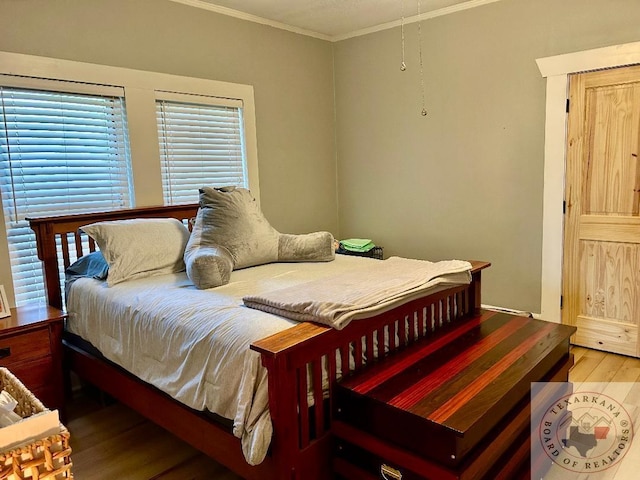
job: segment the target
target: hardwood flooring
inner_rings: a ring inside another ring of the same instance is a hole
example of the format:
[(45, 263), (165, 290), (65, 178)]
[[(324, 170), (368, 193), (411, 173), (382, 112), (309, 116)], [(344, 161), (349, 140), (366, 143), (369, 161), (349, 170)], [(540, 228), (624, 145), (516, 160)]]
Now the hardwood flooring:
[(78, 395), (67, 409), (68, 418), (66, 425), (71, 434), (73, 472), (75, 480), (242, 480), (218, 463), (202, 454), (160, 427), (148, 421), (132, 410), (117, 402), (104, 407), (97, 397), (92, 395)]
[[(216, 462), (200, 453), (161, 428), (147, 421), (141, 416), (119, 403), (103, 406), (95, 397), (82, 396), (69, 405), (67, 426), (71, 433), (72, 455), (74, 478), (80, 480), (240, 480), (240, 478)], [(577, 347), (571, 347), (576, 362), (570, 373), (570, 380), (578, 385), (583, 382), (636, 382), (628, 393), (627, 400), (635, 400), (635, 404), (640, 405), (640, 359), (633, 358)]]

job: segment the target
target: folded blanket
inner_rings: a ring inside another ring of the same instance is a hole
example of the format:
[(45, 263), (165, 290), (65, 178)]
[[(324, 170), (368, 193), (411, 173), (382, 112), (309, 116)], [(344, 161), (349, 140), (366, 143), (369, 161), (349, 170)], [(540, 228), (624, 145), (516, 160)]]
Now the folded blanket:
[(325, 324), (337, 329), (342, 329), (352, 320), (383, 312), (427, 293), (432, 293), (457, 284), (469, 284), (471, 280), (471, 264), (465, 261), (455, 260), (433, 262), (397, 257), (391, 257), (384, 261), (372, 260), (363, 263), (361, 267), (329, 278), (325, 278), (259, 295), (251, 295), (243, 297), (243, 301), (246, 306), (300, 321), (311, 321)]
[(367, 252), (376, 246), (371, 239), (359, 239), (355, 238), (353, 239), (347, 239), (340, 241), (341, 246), (346, 250), (350, 251), (359, 252)]

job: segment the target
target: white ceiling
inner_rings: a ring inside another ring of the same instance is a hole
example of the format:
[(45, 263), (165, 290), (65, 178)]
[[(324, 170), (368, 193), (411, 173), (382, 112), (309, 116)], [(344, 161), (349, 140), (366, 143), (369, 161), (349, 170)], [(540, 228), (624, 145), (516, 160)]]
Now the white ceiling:
[[(172, 0), (174, 1), (265, 24), (329, 40), (339, 40), (399, 25), (401, 17), (405, 16), (405, 22), (410, 23), (423, 19), (430, 18), (494, 2), (499, 0)], [(418, 6), (422, 15), (418, 17)]]

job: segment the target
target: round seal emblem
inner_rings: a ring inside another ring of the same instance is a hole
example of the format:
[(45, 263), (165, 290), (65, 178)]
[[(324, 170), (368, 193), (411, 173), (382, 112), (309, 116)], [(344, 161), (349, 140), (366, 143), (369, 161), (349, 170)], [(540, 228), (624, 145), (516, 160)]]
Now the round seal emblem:
[(563, 396), (548, 407), (544, 413), (539, 428), (539, 442), (546, 455), (557, 465), (574, 472), (587, 472), (596, 473), (607, 469), (620, 462), (628, 450), (633, 437), (633, 427), (630, 415), (619, 402), (607, 395), (596, 392), (575, 392)]

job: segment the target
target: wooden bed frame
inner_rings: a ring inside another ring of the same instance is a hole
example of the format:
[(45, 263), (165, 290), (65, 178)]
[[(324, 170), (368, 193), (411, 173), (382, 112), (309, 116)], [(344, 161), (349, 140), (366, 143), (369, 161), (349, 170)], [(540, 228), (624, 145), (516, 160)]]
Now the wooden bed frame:
[[(389, 355), (455, 322), (462, 322), (478, 313), (481, 302), (481, 270), (491, 265), (486, 262), (473, 262), (471, 285), (453, 287), (415, 300), (387, 312), (368, 319), (355, 321), (341, 331), (306, 322), (254, 343), (251, 348), (261, 354), (263, 366), (268, 370), (269, 406), (274, 431), (269, 454), (259, 466), (249, 466), (243, 457), (239, 439), (233, 436), (229, 428), (214, 420), (208, 414), (190, 409), (115, 365), (64, 339), (66, 368), (174, 434), (246, 479), (308, 480), (332, 478), (330, 457), (332, 445), (331, 424), (331, 407), (336, 377), (337, 357), (347, 366), (350, 350), (356, 361), (347, 375), (359, 370), (368, 362), (376, 359), (375, 341), (387, 332), (391, 339)], [(36, 234), (38, 255), (43, 263), (48, 304), (63, 309), (61, 271), (82, 255), (95, 250), (94, 242), (79, 231), (79, 227), (98, 221), (119, 220), (134, 218), (171, 217), (185, 221), (195, 216), (198, 205), (173, 206), (140, 208), (88, 214), (28, 219)], [(329, 375), (329, 392), (322, 392), (321, 378), (323, 365)], [(313, 387), (315, 407), (309, 407), (307, 400), (308, 387)], [(311, 372), (311, 385), (307, 385), (307, 372)]]

